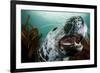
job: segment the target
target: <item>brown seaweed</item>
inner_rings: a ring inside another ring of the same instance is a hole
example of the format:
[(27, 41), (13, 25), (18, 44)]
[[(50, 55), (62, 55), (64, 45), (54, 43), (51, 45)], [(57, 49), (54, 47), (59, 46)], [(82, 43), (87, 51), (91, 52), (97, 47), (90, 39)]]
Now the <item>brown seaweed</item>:
[[(30, 16), (27, 16), (26, 21), (24, 25), (22, 25), (21, 38), (21, 55), (22, 53), (21, 57), (21, 61), (24, 62), (37, 62), (38, 60), (38, 48), (40, 44), (39, 42), (40, 40), (41, 35), (39, 33), (38, 29), (29, 24), (29, 22)], [(30, 29), (30, 27), (31, 27), (31, 28)]]

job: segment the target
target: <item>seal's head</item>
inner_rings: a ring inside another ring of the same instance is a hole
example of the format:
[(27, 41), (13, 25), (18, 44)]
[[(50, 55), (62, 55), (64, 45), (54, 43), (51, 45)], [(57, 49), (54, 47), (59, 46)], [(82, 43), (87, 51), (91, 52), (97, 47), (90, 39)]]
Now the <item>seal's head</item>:
[(64, 27), (64, 31), (66, 35), (62, 38), (60, 39), (59, 44), (60, 49), (66, 51), (66, 55), (68, 56), (72, 56), (76, 54), (81, 51), (82, 51), (83, 45), (81, 43), (82, 38), (86, 37), (85, 36), (85, 34), (87, 30), (86, 26), (82, 17), (80, 16), (76, 16), (69, 18)]

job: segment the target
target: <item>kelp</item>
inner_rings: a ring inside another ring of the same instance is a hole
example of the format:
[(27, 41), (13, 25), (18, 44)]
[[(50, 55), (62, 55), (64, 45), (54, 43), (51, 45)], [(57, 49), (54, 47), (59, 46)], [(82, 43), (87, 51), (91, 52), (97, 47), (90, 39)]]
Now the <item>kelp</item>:
[(25, 24), (22, 24), (21, 33), (21, 61), (24, 62), (37, 62), (38, 60), (38, 49), (40, 45), (40, 39), (42, 35), (40, 34), (38, 29), (30, 24), (29, 22), (30, 16), (27, 16)]

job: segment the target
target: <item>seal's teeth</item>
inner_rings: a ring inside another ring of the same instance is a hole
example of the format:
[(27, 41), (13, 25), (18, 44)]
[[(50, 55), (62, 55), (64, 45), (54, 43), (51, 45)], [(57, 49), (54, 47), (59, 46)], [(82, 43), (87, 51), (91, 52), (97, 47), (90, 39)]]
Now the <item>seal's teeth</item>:
[(75, 46), (80, 45), (76, 42), (74, 42)]
[(81, 42), (77, 43), (78, 42), (74, 42), (75, 47), (76, 46), (78, 46), (82, 45)]
[(65, 49), (62, 47), (61, 45), (61, 49)]
[(71, 43), (61, 43), (64, 45), (71, 45)]
[(74, 42), (75, 45), (78, 45), (78, 43)]
[(79, 45), (81, 45), (81, 42), (79, 42)]

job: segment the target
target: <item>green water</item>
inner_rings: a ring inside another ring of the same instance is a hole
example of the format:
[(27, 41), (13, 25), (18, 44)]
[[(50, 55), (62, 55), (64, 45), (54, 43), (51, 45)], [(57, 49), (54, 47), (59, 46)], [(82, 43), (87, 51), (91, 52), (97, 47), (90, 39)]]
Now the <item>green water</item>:
[(38, 28), (39, 32), (42, 34), (42, 38), (45, 38), (48, 32), (55, 27), (60, 26), (61, 28), (63, 24), (64, 25), (67, 19), (71, 17), (72, 16), (82, 16), (85, 21), (86, 25), (87, 24), (89, 30), (90, 28), (90, 14), (89, 13), (85, 13), (73, 12), (62, 12), (48, 11), (41, 11), (27, 10), (21, 10), (21, 23), (22, 25), (25, 24), (26, 19), (29, 14), (30, 18), (29, 23), (30, 24), (35, 27)]

